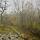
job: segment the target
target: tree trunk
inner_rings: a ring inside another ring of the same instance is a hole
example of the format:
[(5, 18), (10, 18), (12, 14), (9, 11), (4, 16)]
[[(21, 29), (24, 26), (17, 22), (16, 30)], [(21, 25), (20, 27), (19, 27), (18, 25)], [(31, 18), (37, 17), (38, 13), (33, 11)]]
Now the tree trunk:
[(1, 14), (1, 23), (2, 25), (3, 17), (2, 16), (3, 12)]

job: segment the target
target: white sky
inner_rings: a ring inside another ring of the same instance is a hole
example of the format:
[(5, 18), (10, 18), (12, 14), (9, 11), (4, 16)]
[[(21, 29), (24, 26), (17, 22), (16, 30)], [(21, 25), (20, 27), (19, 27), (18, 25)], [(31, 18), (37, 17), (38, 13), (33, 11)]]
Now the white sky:
[[(9, 8), (8, 6), (8, 11), (11, 11), (12, 8), (12, 11), (15, 7), (14, 6), (13, 0), (7, 0), (8, 2)], [(28, 1), (32, 3), (34, 7), (38, 7), (36, 5), (36, 1), (34, 0), (25, 0), (25, 3)], [(20, 5), (19, 6), (21, 10), (21, 4), (22, 6), (21, 1), (23, 0), (20, 0), (19, 3)]]
[[(10, 4), (10, 6), (13, 10), (14, 7), (13, 0), (8, 0)], [(33, 2), (31, 3), (35, 6), (33, 7), (36, 7), (36, 3), (35, 0), (25, 0), (26, 3), (26, 1)], [(18, 2), (21, 4), (20, 2), (22, 1)]]
[[(13, 0), (8, 0), (10, 5), (11, 6), (7, 8), (10, 10), (15, 8), (13, 2)], [(19, 1), (20, 6), (21, 8), (21, 2), (22, 0)], [(30, 1), (32, 0), (25, 0), (25, 2), (28, 1), (32, 2)]]

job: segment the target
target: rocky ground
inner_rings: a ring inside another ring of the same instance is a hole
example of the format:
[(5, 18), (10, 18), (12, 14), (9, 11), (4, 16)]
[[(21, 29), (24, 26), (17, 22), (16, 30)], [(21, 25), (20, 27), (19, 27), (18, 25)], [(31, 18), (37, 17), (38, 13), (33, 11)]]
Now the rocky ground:
[(39, 39), (35, 37), (32, 38), (32, 36), (28, 34), (26, 35), (28, 36), (23, 36), (23, 38), (20, 34), (14, 33), (5, 33), (7, 34), (3, 33), (5, 34), (0, 33), (0, 40), (40, 40), (40, 39)]
[(19, 37), (19, 35), (14, 33), (12, 34), (13, 33), (10, 33), (6, 34), (0, 34), (0, 40), (25, 40), (23, 38)]

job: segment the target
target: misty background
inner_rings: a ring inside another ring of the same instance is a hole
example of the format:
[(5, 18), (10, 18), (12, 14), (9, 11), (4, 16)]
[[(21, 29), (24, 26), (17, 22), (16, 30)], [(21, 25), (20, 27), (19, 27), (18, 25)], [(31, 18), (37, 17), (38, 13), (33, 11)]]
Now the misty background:
[[(22, 37), (24, 40), (27, 40), (28, 37), (28, 40), (29, 40), (29, 39), (32, 40), (32, 37), (33, 39), (37, 40), (37, 39), (40, 40), (40, 0), (0, 0), (0, 33), (5, 33), (6, 34), (6, 33), (10, 33), (11, 32), (11, 33), (14, 33), (15, 32), (18, 35), (19, 32), (20, 34), (24, 34), (24, 35), (22, 35), (23, 37)], [(29, 36), (26, 35), (28, 34)], [(18, 37), (20, 37), (18, 36)], [(30, 39), (31, 38), (31, 39)]]

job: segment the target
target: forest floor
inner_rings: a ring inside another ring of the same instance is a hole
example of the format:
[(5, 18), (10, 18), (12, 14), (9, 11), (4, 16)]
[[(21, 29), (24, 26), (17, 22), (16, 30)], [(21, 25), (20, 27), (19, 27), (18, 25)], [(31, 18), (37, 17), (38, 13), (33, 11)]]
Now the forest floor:
[[(0, 33), (2, 35), (7, 36), (3, 34), (7, 34), (8, 33), (10, 35), (10, 33), (13, 33), (12, 35), (14, 35), (14, 32), (17, 37), (18, 35), (16, 35), (16, 33), (19, 33), (19, 35), (22, 35), (23, 37), (19, 37), (18, 38), (16, 37), (16, 39), (13, 40), (40, 40), (40, 37), (38, 37), (32, 34), (31, 32), (22, 33), (20, 34), (20, 30), (19, 29), (17, 29), (16, 25), (15, 27), (13, 27), (11, 26), (11, 27), (10, 26), (7, 26), (6, 27), (2, 25), (0, 25)], [(26, 36), (25, 35), (26, 35)], [(7, 38), (7, 37), (6, 38)], [(7, 39), (8, 40), (8, 39)], [(12, 39), (11, 40), (12, 40)]]

